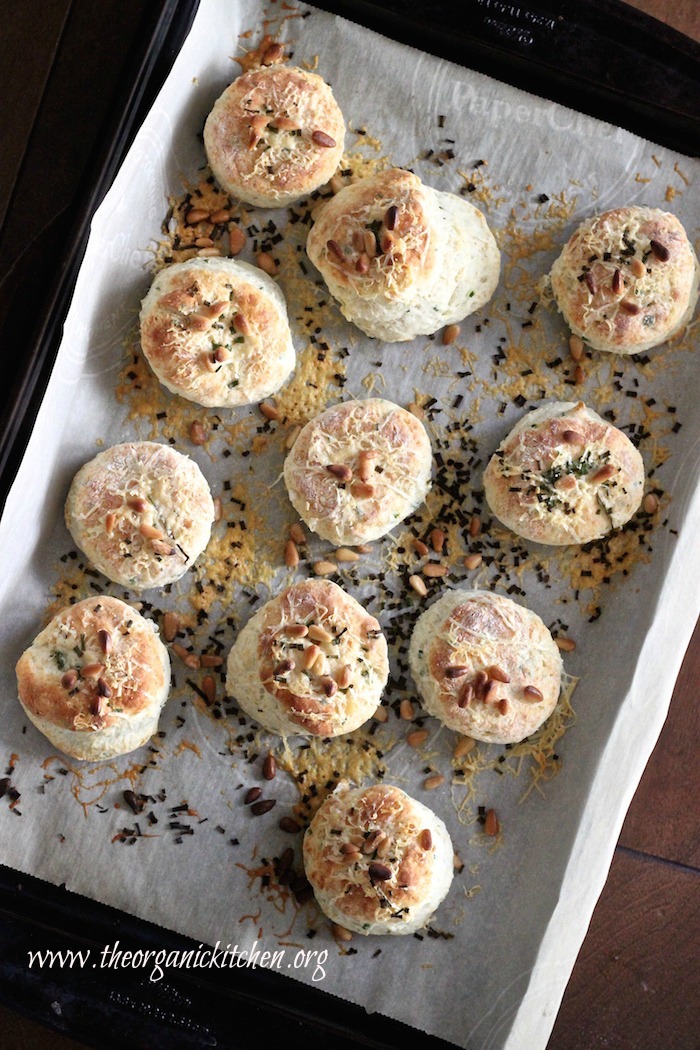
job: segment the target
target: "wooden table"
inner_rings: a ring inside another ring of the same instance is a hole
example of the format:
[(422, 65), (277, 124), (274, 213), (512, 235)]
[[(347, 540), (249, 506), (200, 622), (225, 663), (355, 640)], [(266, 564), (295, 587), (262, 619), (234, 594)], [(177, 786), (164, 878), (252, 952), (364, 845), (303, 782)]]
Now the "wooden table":
[[(700, 1046), (700, 995), (697, 960), (700, 955), (700, 825), (697, 815), (700, 792), (700, 703), (700, 628), (691, 643), (675, 689), (668, 719), (625, 821), (608, 878), (565, 995), (548, 1050), (695, 1050)], [(0, 49), (0, 83), (3, 100), (0, 115), (0, 324), (31, 310), (31, 290), (27, 291), (27, 269), (35, 266), (38, 280), (48, 272), (66, 234), (65, 217), (109, 102), (134, 41), (143, 0), (6, 0)], [(0, 1007), (0, 1048), (49, 1047), (59, 1050), (80, 1045), (8, 1010)], [(633, 5), (700, 41), (700, 4), (695, 0), (631, 0)]]

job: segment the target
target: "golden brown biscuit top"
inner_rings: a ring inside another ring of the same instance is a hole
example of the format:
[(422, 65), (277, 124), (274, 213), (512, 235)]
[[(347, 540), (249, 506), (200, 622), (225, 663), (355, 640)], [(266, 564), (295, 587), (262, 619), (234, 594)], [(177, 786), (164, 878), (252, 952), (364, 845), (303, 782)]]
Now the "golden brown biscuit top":
[(321, 263), (339, 286), (351, 286), (359, 295), (370, 297), (376, 294), (399, 298), (424, 274), (433, 269), (436, 247), (428, 211), (425, 189), (417, 175), (395, 167), (344, 188), (322, 208), (310, 234), (307, 250), (315, 266)]
[(20, 699), (31, 713), (61, 728), (78, 732), (102, 730), (151, 706), (166, 684), (166, 674), (160, 649), (161, 645), (151, 623), (124, 602), (107, 596), (99, 596), (81, 601), (60, 612), (37, 637), (30, 648), (25, 651), (17, 665)]
[(555, 297), (570, 326), (596, 345), (613, 350), (641, 346), (658, 336), (659, 343), (678, 325), (689, 304), (696, 275), (696, 261), (682, 225), (673, 214), (647, 207), (627, 207), (613, 210), (587, 220), (574, 232), (552, 270), (552, 286)]
[(430, 886), (434, 864), (434, 848), (422, 818), (417, 813), (410, 798), (398, 789), (389, 785), (375, 785), (362, 791), (330, 796), (319, 809), (310, 826), (304, 846), (305, 852), (313, 853), (313, 882), (316, 890), (331, 897), (343, 911), (368, 924), (401, 917), (423, 901)]
[(286, 710), (287, 717), (313, 735), (328, 736), (337, 732), (339, 718), (338, 709), (350, 702), (343, 695), (354, 689), (359, 692), (373, 682), (385, 680), (388, 669), (386, 644), (379, 623), (337, 585), (325, 580), (307, 580), (293, 585), (267, 606), (258, 644), (259, 674), (263, 686)]

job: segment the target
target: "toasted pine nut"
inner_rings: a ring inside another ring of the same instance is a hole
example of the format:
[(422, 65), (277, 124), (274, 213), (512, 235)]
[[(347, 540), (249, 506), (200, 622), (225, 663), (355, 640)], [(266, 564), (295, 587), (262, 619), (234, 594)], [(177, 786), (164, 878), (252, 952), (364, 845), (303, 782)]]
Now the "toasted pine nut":
[(280, 419), (280, 413), (276, 406), (270, 402), (263, 402), (260, 403), (259, 408), (262, 415), (269, 420), (276, 420)]
[(197, 654), (188, 650), (183, 646), (178, 643), (173, 643), (171, 647), (172, 651), (182, 660), (184, 664), (192, 669), (196, 669), (200, 667), (200, 659)]
[(113, 532), (116, 520), (115, 515), (111, 512), (106, 515), (105, 522), (105, 530), (109, 535)]
[(135, 497), (127, 500), (127, 506), (131, 509), (139, 513), (143, 513), (147, 508), (148, 505), (146, 500), (141, 497)]
[(372, 717), (378, 722), (385, 723), (389, 718), (387, 708), (380, 704), (375, 710)]
[(441, 563), (429, 562), (423, 567), (422, 571), (423, 575), (429, 578), (440, 578), (446, 576), (449, 571), (449, 567)]
[(446, 539), (445, 531), (439, 528), (434, 528), (430, 534), (430, 540), (433, 550), (438, 554), (442, 552)]
[(419, 596), (424, 597), (427, 595), (427, 588), (422, 578), (416, 575), (411, 575), (408, 580), (410, 586)]
[(654, 514), (658, 508), (658, 499), (654, 493), (647, 493), (644, 498), (643, 503), (643, 508), (644, 512), (650, 515)]
[(279, 267), (272, 255), (266, 252), (262, 252), (257, 255), (256, 260), (258, 267), (270, 276), (274, 276), (278, 273)]
[(164, 637), (167, 642), (172, 642), (178, 633), (179, 627), (179, 617), (174, 613), (169, 611), (164, 614), (163, 621), (163, 633)]
[(360, 499), (373, 497), (375, 493), (375, 488), (372, 484), (358, 480), (353, 480), (350, 491), (355, 497)]
[(339, 941), (348, 942), (352, 940), (353, 936), (352, 932), (337, 924), (332, 924), (331, 928), (334, 938)]
[(413, 538), (413, 545), (416, 552), (420, 557), (424, 557), (429, 554), (429, 549), (427, 545), (421, 540), (417, 538)]
[(220, 249), (216, 247), (202, 247), (197, 250), (197, 257), (216, 257), (221, 255)]
[(571, 334), (569, 341), (569, 348), (572, 359), (576, 362), (580, 361), (584, 354), (584, 345), (582, 339), (577, 335)]
[(507, 713), (509, 706), (507, 698), (500, 698), (496, 704), (500, 714), (504, 715)]
[(419, 748), (428, 738), (430, 732), (426, 729), (419, 729), (407, 734), (406, 741), (409, 746), (413, 748)]
[(492, 665), (487, 670), (488, 676), (495, 681), (506, 684), (510, 682), (510, 677), (503, 669), (498, 666)]
[(217, 523), (221, 521), (223, 517), (223, 507), (222, 500), (220, 496), (216, 496), (213, 500), (214, 510), (214, 522)]
[(306, 670), (310, 670), (318, 658), (322, 654), (320, 649), (316, 644), (312, 644), (303, 650), (300, 659), (302, 668)]
[(425, 413), (422, 407), (415, 402), (411, 402), (408, 406), (408, 411), (420, 420), (424, 420), (425, 417)]
[(229, 251), (232, 256), (238, 255), (243, 249), (247, 239), (244, 231), (239, 227), (235, 225), (230, 225), (228, 230), (229, 242)]
[(287, 117), (281, 116), (273, 119), (273, 126), (277, 127), (280, 130), (299, 130), (299, 124), (295, 121)]
[(323, 148), (332, 148), (336, 146), (336, 141), (331, 136), (320, 130), (313, 130), (311, 137), (312, 141), (317, 145)]
[(265, 51), (262, 56), (262, 65), (270, 65), (280, 61), (284, 54), (284, 46), (279, 42), (274, 42)]
[(337, 684), (340, 689), (345, 689), (349, 686), (351, 679), (351, 670), (349, 665), (343, 665), (338, 671), (336, 677)]
[(337, 261), (341, 262), (345, 262), (345, 255), (342, 248), (338, 242), (332, 238), (327, 241), (326, 247), (330, 255), (334, 256)]
[(209, 221), (215, 225), (217, 225), (228, 222), (230, 220), (231, 216), (229, 211), (225, 209), (220, 209), (210, 214)]
[(482, 562), (482, 555), (477, 553), (473, 553), (465, 556), (464, 563), (465, 567), (469, 570), (473, 570), (479, 567)]
[(218, 655), (205, 653), (200, 656), (200, 665), (207, 668), (220, 667), (224, 662), (222, 657)]
[(464, 757), (474, 749), (476, 742), (473, 738), (465, 736), (460, 738), (455, 746), (453, 753), (453, 757), (458, 758)]
[(409, 721), (413, 719), (414, 715), (414, 708), (412, 702), (406, 698), (400, 701), (400, 717), (405, 720)]
[(289, 537), (298, 545), (302, 546), (306, 544), (306, 536), (300, 523), (293, 523), (289, 529)]
[(370, 268), (370, 261), (366, 253), (362, 253), (358, 258), (355, 267), (356, 272), (362, 274), (368, 273)]
[(214, 242), (211, 238), (207, 237), (197, 237), (193, 243), (198, 247), (214, 247)]
[(494, 809), (489, 809), (485, 816), (484, 831), (486, 835), (493, 837), (499, 834), (500, 827), (496, 813)]
[(456, 323), (448, 326), (443, 330), (442, 337), (442, 341), (443, 345), (450, 345), (455, 342), (460, 332), (460, 327)]
[(616, 467), (612, 464), (608, 463), (603, 466), (592, 476), (591, 481), (594, 483), (599, 483), (607, 480), (613, 476), (617, 472)]
[(146, 523), (142, 523), (139, 527), (139, 531), (141, 535), (150, 540), (161, 540), (165, 538), (164, 532)]
[(185, 216), (186, 223), (190, 225), (195, 225), (209, 218), (209, 212), (203, 209), (194, 207), (190, 209)]
[(471, 517), (469, 525), (469, 534), (473, 539), (481, 532), (481, 520), (479, 514), (475, 512)]
[(313, 570), (316, 576), (325, 576), (333, 574), (338, 571), (338, 567), (336, 563), (328, 560), (321, 560), (313, 564)]
[(311, 624), (308, 628), (308, 635), (315, 641), (324, 644), (330, 643), (333, 639), (333, 634), (317, 624)]
[(576, 649), (576, 642), (567, 637), (557, 637), (554, 639), (558, 648), (562, 651), (568, 652)]
[(641, 260), (641, 259), (634, 257), (630, 263), (630, 269), (634, 276), (638, 278), (644, 276), (646, 272), (646, 268)]
[(277, 770), (277, 762), (275, 757), (272, 753), (268, 753), (264, 760), (262, 769), (263, 777), (268, 781), (275, 778)]
[(298, 549), (294, 541), (288, 540), (285, 545), (284, 556), (285, 565), (289, 568), (296, 568), (299, 564), (300, 559)]
[(309, 634), (307, 625), (302, 623), (287, 624), (283, 629), (283, 633), (289, 637), (296, 638), (306, 637)]
[(373, 462), (377, 457), (378, 453), (374, 450), (363, 450), (359, 453), (358, 462), (358, 475), (363, 482), (367, 482), (374, 472)]
[(420, 832), (419, 839), (419, 844), (424, 851), (427, 851), (431, 849), (433, 844), (432, 835), (430, 829), (426, 828)]
[(434, 790), (443, 784), (445, 780), (445, 777), (439, 774), (435, 774), (426, 778), (422, 786), (427, 790)]
[(194, 445), (200, 446), (206, 443), (207, 435), (203, 425), (199, 420), (194, 420), (191, 424), (189, 430), (190, 439)]
[(216, 682), (212, 675), (206, 675), (202, 680), (201, 686), (209, 704), (214, 705), (216, 698)]
[(333, 553), (338, 562), (354, 562), (359, 560), (360, 556), (355, 551), (348, 548), (339, 548)]
[(93, 663), (84, 666), (81, 668), (80, 673), (82, 678), (91, 677), (96, 677), (102, 674), (104, 667), (102, 663)]
[(543, 699), (543, 695), (540, 689), (532, 685), (528, 685), (524, 687), (523, 692), (526, 699), (530, 701), (538, 702)]

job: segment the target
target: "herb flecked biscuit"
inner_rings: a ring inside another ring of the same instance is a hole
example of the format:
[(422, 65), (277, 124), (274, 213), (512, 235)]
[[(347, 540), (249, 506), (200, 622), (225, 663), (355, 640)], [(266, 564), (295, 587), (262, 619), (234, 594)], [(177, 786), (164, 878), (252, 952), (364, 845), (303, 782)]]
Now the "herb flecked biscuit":
[(453, 876), (453, 846), (443, 821), (431, 810), (396, 787), (385, 784), (353, 789), (342, 783), (320, 806), (304, 836), (303, 851), (305, 873), (321, 909), (335, 923), (360, 934), (411, 934), (424, 927), (449, 891)]
[(156, 626), (127, 604), (110, 596), (96, 596), (78, 602), (57, 614), (23, 654), (16, 667), (20, 702), (31, 722), (61, 751), (80, 760), (104, 760), (128, 753), (143, 745), (157, 730), (159, 715), (168, 695), (170, 680), (170, 664), (167, 650), (160, 640)]
[(331, 737), (351, 732), (367, 721), (378, 705), (388, 677), (387, 645), (377, 620), (366, 612), (356, 599), (328, 580), (310, 579), (293, 585), (263, 606), (242, 629), (229, 655), (227, 666), (227, 690), (245, 712), (270, 731), (277, 734)]
[(277, 207), (289, 204), (321, 186), (332, 177), (343, 154), (345, 127), (343, 117), (330, 88), (319, 75), (296, 68), (274, 65), (248, 71), (234, 81), (217, 100), (205, 124), (204, 144), (211, 169), (220, 187), (241, 200), (260, 207)]
[(303, 427), (285, 461), (284, 477), (291, 502), (301, 517), (314, 532), (336, 544), (362, 544), (383, 536), (418, 507), (423, 502), (430, 487), (432, 456), (429, 438), (423, 424), (408, 411), (384, 399), (375, 398), (362, 401), (347, 401), (326, 410)]
[(553, 296), (571, 331), (593, 348), (619, 354), (638, 354), (663, 343), (682, 330), (691, 319), (697, 301), (700, 270), (695, 253), (680, 222), (674, 215), (654, 208), (634, 206), (616, 209), (585, 220), (573, 234), (551, 269), (550, 279)]
[(409, 650), (410, 668), (425, 709), (448, 727), (477, 740), (503, 744), (519, 742), (534, 732), (552, 713), (560, 695), (562, 664), (560, 652), (547, 627), (535, 613), (507, 598), (491, 592), (454, 589), (447, 592), (418, 618), (412, 635)]
[(138, 591), (163, 586), (180, 578), (194, 563), (208, 543), (214, 518), (214, 506), (208, 484), (196, 463), (187, 456), (166, 445), (153, 442), (133, 442), (114, 446), (99, 454), (77, 472), (70, 487), (65, 508), (66, 524), (75, 542), (97, 569), (114, 582)]
[(369, 336), (389, 341), (404, 341), (431, 334), (481, 308), (490, 299), (498, 284), (501, 254), (481, 212), (461, 197), (424, 186), (416, 175), (395, 167), (345, 187), (319, 209), (307, 240), (307, 254), (323, 276), (343, 315)]
[(490, 509), (507, 527), (528, 540), (551, 545), (582, 544), (601, 537), (626, 523), (638, 509), (643, 497), (645, 473), (641, 455), (626, 435), (580, 402), (552, 402), (526, 414), (507, 436), (489, 462), (484, 475), (484, 490)]
[(258, 268), (237, 260), (221, 258), (202, 258), (174, 264), (163, 269), (155, 277), (141, 307), (140, 321), (142, 350), (157, 378), (170, 391), (205, 407), (235, 407), (256, 403), (280, 389), (295, 366), (295, 355), (283, 294), (273, 280)]

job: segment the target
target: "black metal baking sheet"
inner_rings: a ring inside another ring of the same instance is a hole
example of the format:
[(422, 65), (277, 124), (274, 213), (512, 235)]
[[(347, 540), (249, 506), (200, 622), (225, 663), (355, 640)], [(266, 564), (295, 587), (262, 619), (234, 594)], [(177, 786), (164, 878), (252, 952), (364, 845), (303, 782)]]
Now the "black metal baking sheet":
[[(0, 866), (0, 1000), (89, 1045), (103, 1047), (258, 1047), (262, 1038), (282, 1040), (287, 1048), (325, 1046), (331, 1038), (335, 1046), (404, 1047), (412, 1029), (267, 970), (169, 972), (156, 986), (132, 970), (85, 970), (66, 968), (38, 973), (26, 967), (29, 949), (91, 949), (97, 956), (103, 946), (118, 939), (123, 948), (198, 948), (194, 942), (48, 884)], [(489, 0), (465, 0), (460, 4), (389, 0), (379, 4), (355, 0), (322, 0), (318, 5), (391, 37), (623, 127), (691, 156), (700, 154), (700, 46), (615, 0), (541, 0), (525, 5)], [(13, 344), (25, 363), (16, 385), (5, 399), (0, 426), (0, 500), (3, 504), (22, 456), (51, 370), (93, 215), (183, 41), (197, 8), (197, 0), (162, 0), (151, 7), (141, 49), (135, 57), (83, 185), (65, 253), (39, 312), (37, 327), (28, 339), (13, 333)], [(450, 1045), (422, 1034), (421, 1045), (430, 1050)]]

